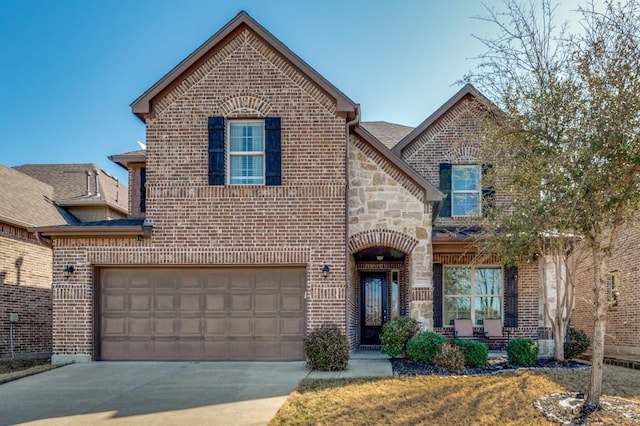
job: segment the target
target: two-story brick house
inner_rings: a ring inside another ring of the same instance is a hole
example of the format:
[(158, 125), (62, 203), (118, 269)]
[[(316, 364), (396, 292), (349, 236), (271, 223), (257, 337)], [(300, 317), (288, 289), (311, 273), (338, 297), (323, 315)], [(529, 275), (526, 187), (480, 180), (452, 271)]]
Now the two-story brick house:
[[(401, 315), (412, 315), (426, 328), (449, 334), (453, 317), (470, 317), (479, 325), (486, 316), (502, 318), (513, 333), (538, 338), (540, 301), (536, 266), (506, 270), (496, 258), (488, 265), (474, 265), (465, 238), (447, 231), (480, 213), (482, 165), (477, 164), (477, 147), (482, 137), (481, 120), (486, 119), (486, 107), (478, 108), (478, 93), (468, 85), (416, 129), (382, 122), (360, 123), (360, 107), (321, 76), (243, 11), (133, 103), (132, 110), (147, 126), (147, 149), (110, 157), (129, 171), (130, 218), (123, 220), (39, 229), (55, 241), (53, 302), (54, 360), (195, 359), (303, 359), (302, 341), (305, 333), (328, 321), (339, 324), (346, 331), (353, 349), (378, 344), (382, 323)], [(61, 272), (70, 264), (76, 272), (66, 279)]]

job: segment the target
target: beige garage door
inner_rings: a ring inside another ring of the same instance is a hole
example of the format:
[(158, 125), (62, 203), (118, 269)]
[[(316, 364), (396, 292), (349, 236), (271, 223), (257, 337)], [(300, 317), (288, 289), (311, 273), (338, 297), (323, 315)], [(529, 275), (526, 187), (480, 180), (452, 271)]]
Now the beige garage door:
[(98, 358), (104, 360), (303, 360), (303, 340), (305, 325), (304, 292), (305, 284), (305, 269), (294, 268), (109, 268), (100, 270), (98, 313), (100, 317)]

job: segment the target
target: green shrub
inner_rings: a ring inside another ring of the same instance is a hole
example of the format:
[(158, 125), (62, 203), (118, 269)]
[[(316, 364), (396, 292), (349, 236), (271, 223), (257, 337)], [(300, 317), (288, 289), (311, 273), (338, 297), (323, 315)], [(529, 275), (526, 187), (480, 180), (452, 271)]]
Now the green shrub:
[(382, 345), (381, 352), (392, 357), (397, 357), (405, 354), (407, 343), (411, 337), (415, 335), (419, 329), (419, 325), (417, 321), (410, 317), (400, 317), (384, 324), (380, 338)]
[(432, 361), (435, 366), (454, 371), (462, 371), (465, 366), (465, 356), (460, 347), (447, 344), (443, 344), (433, 358)]
[(534, 340), (525, 338), (515, 338), (510, 340), (507, 346), (507, 355), (509, 364), (520, 366), (532, 366), (536, 364), (538, 356), (538, 345)]
[(304, 340), (304, 347), (308, 367), (315, 370), (332, 371), (345, 370), (347, 367), (350, 349), (347, 337), (335, 324), (325, 324), (313, 331), (306, 336)]
[(455, 339), (455, 345), (462, 350), (465, 360), (465, 365), (477, 367), (486, 365), (488, 358), (488, 347), (485, 343), (469, 339)]
[(590, 340), (586, 334), (582, 330), (570, 328), (568, 333), (566, 337), (565, 346), (564, 344), (565, 359), (575, 358), (582, 354), (586, 351), (590, 344)]
[(433, 358), (440, 350), (441, 346), (447, 344), (447, 339), (438, 334), (431, 332), (425, 332), (417, 334), (410, 339), (407, 344), (407, 354), (410, 359), (417, 362), (431, 363)]

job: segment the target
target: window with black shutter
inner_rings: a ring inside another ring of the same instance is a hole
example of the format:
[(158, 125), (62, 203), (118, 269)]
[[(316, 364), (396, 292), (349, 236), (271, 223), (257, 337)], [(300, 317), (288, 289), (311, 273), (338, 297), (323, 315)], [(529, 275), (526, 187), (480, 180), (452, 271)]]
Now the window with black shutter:
[(208, 159), (209, 165), (209, 185), (281, 185), (281, 121), (279, 117), (268, 117), (263, 120), (249, 119), (228, 120), (225, 124), (224, 117), (209, 117), (208, 127), (209, 135)]
[(451, 217), (451, 196), (452, 174), (452, 163), (441, 163), (439, 166), (439, 190), (443, 195), (443, 199), (441, 208), (439, 214), (440, 217)]
[(443, 327), (443, 278), (443, 269), (442, 264), (438, 263), (433, 263), (433, 313), (434, 327)]

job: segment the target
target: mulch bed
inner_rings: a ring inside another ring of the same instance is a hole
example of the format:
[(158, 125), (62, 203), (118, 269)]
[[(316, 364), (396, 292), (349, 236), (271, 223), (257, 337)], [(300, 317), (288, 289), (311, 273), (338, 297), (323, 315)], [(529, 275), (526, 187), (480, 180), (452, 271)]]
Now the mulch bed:
[[(437, 367), (432, 365), (416, 362), (406, 359), (395, 358), (391, 360), (394, 375), (401, 376), (430, 375), (471, 375), (494, 374), (521, 369), (521, 367), (510, 365), (505, 358), (500, 358), (489, 360), (488, 366), (480, 367), (470, 367), (458, 372)], [(590, 365), (583, 362), (572, 360), (566, 361), (561, 363), (554, 360), (543, 359), (539, 359), (536, 366), (528, 368), (531, 369), (554, 369), (558, 368), (569, 369), (588, 369)]]

